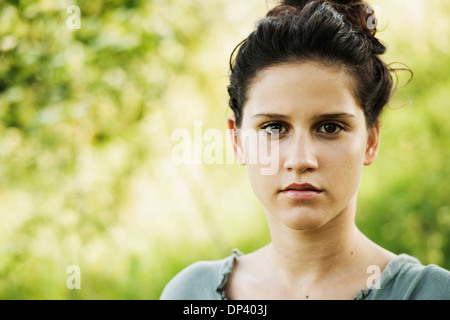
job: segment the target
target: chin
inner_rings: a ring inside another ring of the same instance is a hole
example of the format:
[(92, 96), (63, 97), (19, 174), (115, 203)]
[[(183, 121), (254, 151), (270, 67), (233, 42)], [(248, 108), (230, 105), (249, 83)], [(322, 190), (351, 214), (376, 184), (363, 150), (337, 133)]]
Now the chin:
[(272, 215), (275, 221), (282, 224), (288, 228), (294, 230), (314, 230), (320, 228), (332, 219), (325, 212), (321, 211), (308, 209), (309, 210), (295, 210), (295, 212), (292, 212), (281, 214)]
[(293, 221), (286, 221), (285, 226), (286, 224), (286, 227), (292, 230), (302, 231), (312, 230), (316, 230), (323, 226), (325, 222), (321, 221), (318, 221), (318, 219), (297, 219)]

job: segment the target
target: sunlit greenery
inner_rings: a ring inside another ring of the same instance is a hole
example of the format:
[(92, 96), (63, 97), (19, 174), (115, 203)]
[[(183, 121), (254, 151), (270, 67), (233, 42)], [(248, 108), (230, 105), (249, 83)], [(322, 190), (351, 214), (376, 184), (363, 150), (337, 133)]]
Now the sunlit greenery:
[[(157, 299), (166, 283), (180, 270), (194, 261), (224, 258), (235, 248), (247, 253), (270, 241), (263, 210), (252, 191), (244, 167), (237, 164), (175, 164), (172, 158), (172, 132), (185, 128), (194, 136), (194, 121), (202, 121), (202, 130), (217, 129), (223, 132), (224, 149), (229, 147), (225, 121), (229, 113), (226, 89), (229, 56), (234, 47), (253, 29), (254, 23), (276, 2), (263, 0), (245, 0), (57, 1), (53, 0), (0, 2), (0, 299)], [(425, 264), (434, 263), (450, 269), (450, 103), (450, 5), (448, 1), (379, 0), (372, 2), (379, 7), (383, 31), (378, 34), (388, 47), (387, 62), (404, 62), (415, 72), (412, 82), (398, 91), (383, 116), (381, 149), (375, 164), (366, 168), (360, 190), (357, 223), (361, 230), (379, 244), (396, 253), (404, 252), (416, 256)], [(81, 289), (68, 290), (66, 269), (75, 264), (81, 269)], [(73, 4), (79, 6), (81, 14), (80, 29), (69, 29), (66, 23), (71, 15), (66, 9)], [(409, 73), (399, 73), (400, 85), (408, 79)]]

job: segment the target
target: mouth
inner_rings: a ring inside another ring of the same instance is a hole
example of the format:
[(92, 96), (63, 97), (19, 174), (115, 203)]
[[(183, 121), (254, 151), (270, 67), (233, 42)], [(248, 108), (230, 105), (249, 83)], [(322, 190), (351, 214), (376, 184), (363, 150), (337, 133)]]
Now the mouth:
[(280, 191), (283, 195), (289, 198), (296, 200), (309, 200), (314, 198), (320, 195), (323, 191), (316, 187), (310, 184), (306, 183), (301, 184), (293, 183), (284, 189)]

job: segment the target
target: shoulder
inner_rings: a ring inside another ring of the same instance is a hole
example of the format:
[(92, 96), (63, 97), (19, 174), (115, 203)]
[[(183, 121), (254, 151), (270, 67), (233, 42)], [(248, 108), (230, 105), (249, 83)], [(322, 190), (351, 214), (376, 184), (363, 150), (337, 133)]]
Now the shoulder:
[(430, 300), (450, 300), (450, 272), (434, 264), (429, 264), (431, 265), (424, 266), (422, 270), (416, 274), (416, 285), (412, 288), (411, 293), (411, 299)]
[(222, 267), (223, 263), (222, 261), (199, 261), (187, 267), (178, 273), (175, 277), (171, 279), (162, 292), (160, 299), (163, 300), (191, 300), (202, 299), (209, 300), (218, 298), (215, 288), (217, 286), (221, 267)]
[(450, 272), (434, 264), (426, 265), (421, 264), (419, 260), (406, 254), (401, 254), (395, 258), (390, 262), (381, 276), (381, 281), (379, 291), (379, 299), (396, 299), (419, 300), (450, 300)]
[(200, 261), (190, 265), (178, 273), (175, 277), (171, 279), (162, 292), (160, 299), (163, 300), (219, 300), (223, 298), (220, 291), (227, 280), (228, 275), (231, 271), (234, 260), (234, 252), (233, 255), (221, 260), (211, 261)]

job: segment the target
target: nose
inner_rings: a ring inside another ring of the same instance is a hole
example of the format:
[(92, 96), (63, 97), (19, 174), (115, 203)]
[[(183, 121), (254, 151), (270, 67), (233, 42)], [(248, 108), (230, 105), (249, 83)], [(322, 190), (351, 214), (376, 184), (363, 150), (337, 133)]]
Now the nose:
[(284, 168), (288, 171), (294, 171), (300, 173), (316, 170), (318, 167), (318, 162), (315, 150), (315, 145), (312, 137), (305, 132), (297, 132), (292, 135), (290, 140), (284, 151), (285, 155)]

